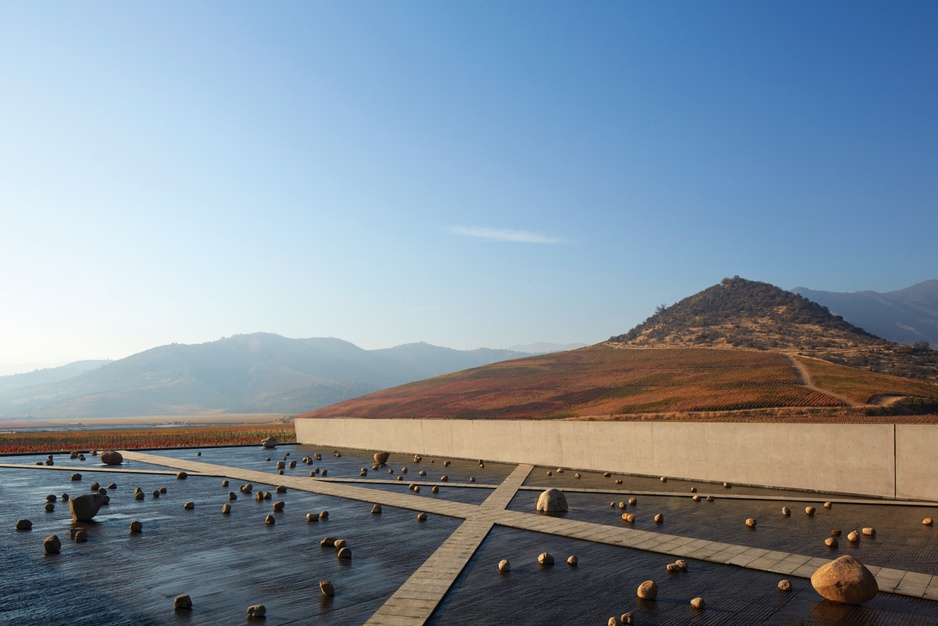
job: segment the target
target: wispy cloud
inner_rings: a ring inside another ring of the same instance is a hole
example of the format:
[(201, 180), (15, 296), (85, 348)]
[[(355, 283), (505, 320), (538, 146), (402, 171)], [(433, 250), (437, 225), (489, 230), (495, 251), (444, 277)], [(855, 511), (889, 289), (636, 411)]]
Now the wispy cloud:
[(470, 237), (491, 240), (518, 243), (551, 244), (561, 243), (562, 239), (531, 231), (523, 230), (480, 227), (452, 226), (448, 230), (455, 234)]

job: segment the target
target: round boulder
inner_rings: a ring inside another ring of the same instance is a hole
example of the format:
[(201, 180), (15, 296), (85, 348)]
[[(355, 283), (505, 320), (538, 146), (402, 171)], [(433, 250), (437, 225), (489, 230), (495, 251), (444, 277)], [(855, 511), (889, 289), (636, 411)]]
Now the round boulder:
[(328, 580), (321, 580), (319, 584), (320, 589), (322, 594), (327, 597), (334, 597), (335, 591), (333, 584)]
[(71, 498), (68, 501), (71, 514), (74, 521), (82, 522), (86, 522), (92, 519), (98, 512), (103, 505), (105, 496), (96, 493), (94, 494), (87, 494)]
[(21, 519), (17, 520), (15, 526), (16, 530), (23, 530), (23, 531), (32, 529), (32, 522), (28, 519)]
[(100, 459), (103, 464), (108, 465), (118, 465), (122, 463), (123, 459), (122, 455), (118, 452), (114, 451), (108, 451), (100, 454)]
[(564, 512), (568, 511), (568, 505), (565, 496), (561, 490), (553, 488), (546, 490), (539, 495), (536, 504), (536, 510), (539, 512)]
[(74, 481), (79, 481), (82, 479), (82, 475), (79, 473), (75, 473), (71, 474), (71, 480)]
[(811, 577), (812, 586), (820, 595), (829, 600), (846, 604), (860, 604), (869, 600), (876, 596), (879, 590), (875, 577), (868, 569), (851, 556), (844, 555), (827, 564), (819, 567)]
[(140, 521), (134, 520), (129, 525), (130, 532), (135, 534), (142, 532), (142, 524)]
[(275, 448), (279, 445), (279, 441), (275, 437), (271, 436), (266, 438), (261, 441), (263, 448), (267, 449), (271, 449)]
[(510, 572), (510, 562), (506, 559), (502, 559), (498, 564), (498, 572), (505, 573)]

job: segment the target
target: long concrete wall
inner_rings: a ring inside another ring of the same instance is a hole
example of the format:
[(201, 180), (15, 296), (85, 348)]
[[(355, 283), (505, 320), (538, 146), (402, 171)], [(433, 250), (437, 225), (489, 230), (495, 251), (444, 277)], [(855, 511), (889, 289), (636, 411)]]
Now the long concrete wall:
[(938, 446), (938, 426), (878, 424), (874, 425), (612, 422), (380, 419), (333, 418), (329, 419), (296, 419), (297, 440), (302, 443), (542, 465), (710, 481), (813, 490), (881, 497), (938, 501), (938, 483), (932, 461)]

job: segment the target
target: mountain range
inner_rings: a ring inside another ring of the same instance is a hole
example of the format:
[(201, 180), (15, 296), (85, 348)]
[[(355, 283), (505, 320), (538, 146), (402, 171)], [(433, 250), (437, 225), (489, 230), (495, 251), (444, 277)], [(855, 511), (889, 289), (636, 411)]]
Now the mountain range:
[(938, 280), (928, 280), (901, 290), (883, 293), (868, 291), (845, 293), (812, 290), (804, 287), (797, 287), (791, 291), (826, 307), (833, 313), (877, 336), (899, 343), (911, 344), (924, 342), (938, 347)]
[(258, 333), (232, 337), (197, 345), (172, 344), (154, 348), (122, 359), (101, 364), (86, 362), (24, 374), (0, 377), (0, 417), (8, 419), (74, 419), (152, 415), (182, 415), (205, 412), (254, 413), (297, 413), (395, 385), (525, 355), (516, 351), (488, 349), (462, 351), (421, 343), (407, 344), (388, 349), (364, 350), (348, 342), (332, 338), (292, 339), (273, 334)]

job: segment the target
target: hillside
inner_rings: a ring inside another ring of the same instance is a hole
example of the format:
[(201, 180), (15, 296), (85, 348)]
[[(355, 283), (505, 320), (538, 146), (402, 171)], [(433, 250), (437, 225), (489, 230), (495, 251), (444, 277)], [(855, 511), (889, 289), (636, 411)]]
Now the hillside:
[(806, 298), (766, 283), (751, 281), (735, 277), (706, 289), (656, 313), (627, 333), (610, 338), (609, 343), (631, 347), (690, 347), (694, 346), (727, 347), (778, 351), (812, 357), (881, 373), (927, 380), (938, 380), (938, 352), (917, 346), (906, 346), (884, 340), (831, 314), (826, 308)]
[(63, 380), (16, 388), (0, 394), (0, 418), (15, 419), (114, 417), (148, 415), (179, 415), (207, 412), (292, 414), (403, 383), (519, 356), (520, 353), (498, 350), (461, 351), (424, 344), (411, 344), (384, 350), (366, 351), (348, 342), (330, 338), (290, 339), (271, 334), (250, 334), (197, 345), (172, 344), (148, 350)]
[[(838, 318), (816, 303), (768, 284), (732, 278), (659, 311), (637, 327), (602, 344), (576, 350), (506, 361), (392, 388), (310, 412), (300, 417), (519, 419), (546, 418), (622, 419), (639, 416), (737, 411), (778, 411), (860, 415), (933, 412), (938, 408), (938, 387), (933, 350), (918, 350), (884, 341)], [(922, 381), (883, 372), (913, 371)], [(861, 362), (868, 370), (842, 364), (849, 361)]]
[(867, 330), (876, 335), (897, 343), (912, 344), (924, 342), (938, 348), (938, 280), (929, 280), (898, 291), (882, 293), (867, 291), (844, 293), (811, 290), (803, 287), (794, 288), (793, 292), (822, 305), (851, 323)]

